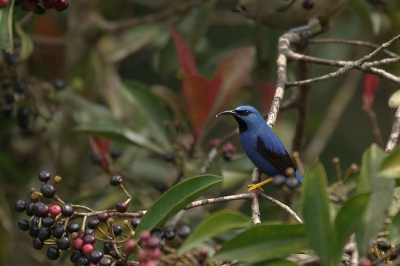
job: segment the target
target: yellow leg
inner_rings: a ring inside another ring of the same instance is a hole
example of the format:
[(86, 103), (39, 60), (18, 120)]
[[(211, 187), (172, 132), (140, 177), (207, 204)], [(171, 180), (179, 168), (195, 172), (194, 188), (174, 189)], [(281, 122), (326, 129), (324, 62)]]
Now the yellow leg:
[(258, 189), (262, 191), (265, 191), (260, 187), (268, 183), (273, 181), (273, 178), (271, 177), (259, 183), (255, 184), (249, 184), (248, 187), (248, 191), (252, 191), (253, 190)]

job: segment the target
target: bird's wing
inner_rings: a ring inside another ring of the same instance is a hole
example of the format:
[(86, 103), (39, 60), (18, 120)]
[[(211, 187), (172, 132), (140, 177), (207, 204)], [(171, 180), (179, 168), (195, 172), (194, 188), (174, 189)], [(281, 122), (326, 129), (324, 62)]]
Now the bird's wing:
[(256, 147), (258, 152), (267, 160), (278, 169), (281, 173), (285, 175), (285, 172), (287, 168), (291, 167), (295, 170), (297, 169), (296, 168), (290, 156), (286, 150), (285, 151), (284, 149), (285, 153), (277, 153), (267, 148), (267, 147), (264, 142), (260, 136), (258, 136), (257, 139)]

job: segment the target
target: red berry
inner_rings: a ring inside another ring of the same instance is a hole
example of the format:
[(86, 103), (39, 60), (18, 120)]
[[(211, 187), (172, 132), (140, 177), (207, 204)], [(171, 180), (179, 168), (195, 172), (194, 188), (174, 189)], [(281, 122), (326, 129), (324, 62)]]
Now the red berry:
[(56, 0), (44, 0), (44, 6), (46, 9), (50, 9), (55, 7), (56, 3)]
[(135, 242), (137, 241), (132, 240), (128, 240), (128, 241), (124, 243), (123, 248), (126, 254), (129, 254), (135, 251), (137, 243)]
[(157, 263), (154, 261), (148, 261), (145, 266), (157, 266)]
[(68, 8), (69, 4), (67, 0), (58, 0), (56, 4), (55, 5), (55, 9), (58, 11), (62, 11)]
[(140, 240), (143, 241), (147, 240), (151, 237), (151, 233), (148, 231), (144, 231), (140, 232)]
[(94, 250), (94, 246), (91, 244), (85, 244), (82, 249), (82, 252), (87, 255), (91, 254)]
[(83, 248), (84, 242), (82, 238), (76, 238), (74, 242), (73, 243), (73, 247), (78, 250), (81, 250)]
[(371, 266), (372, 264), (371, 260), (370, 260), (367, 258), (366, 258), (362, 260), (359, 265), (362, 266)]
[(61, 212), (62, 211), (61, 206), (57, 205), (52, 205), (49, 210), (50, 214), (54, 216), (58, 216)]
[(210, 146), (214, 148), (215, 147), (219, 144), (220, 140), (221, 139), (215, 138), (217, 139), (213, 139), (209, 142), (210, 144)]
[(229, 151), (227, 152), (233, 153), (235, 152), (235, 148), (233, 144), (230, 142), (226, 143), (224, 146), (224, 150)]
[(8, 1), (9, 0), (0, 0), (0, 7), (5, 7), (7, 5)]
[(160, 239), (157, 237), (153, 236), (151, 237), (147, 240), (147, 244), (149, 248), (153, 249), (157, 247), (160, 243)]
[(161, 250), (157, 248), (153, 249), (148, 251), (148, 256), (152, 259), (157, 259), (159, 258), (161, 254)]
[(120, 202), (116, 204), (116, 208), (118, 212), (123, 213), (127, 211), (127, 206), (124, 202)]
[(206, 247), (202, 247), (199, 251), (199, 255), (203, 257), (207, 257), (208, 253), (208, 248)]
[(144, 252), (139, 252), (137, 255), (138, 260), (139, 262), (143, 262), (147, 261), (148, 257), (148, 254)]

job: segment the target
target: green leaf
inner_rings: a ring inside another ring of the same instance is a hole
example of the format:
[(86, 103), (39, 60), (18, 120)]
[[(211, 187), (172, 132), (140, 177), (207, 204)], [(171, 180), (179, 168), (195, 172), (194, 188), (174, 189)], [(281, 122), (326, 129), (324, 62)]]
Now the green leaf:
[(92, 135), (97, 135), (97, 136), (109, 138), (113, 140), (120, 141), (126, 141), (161, 155), (165, 154), (165, 151), (155, 144), (150, 140), (143, 135), (122, 126), (121, 124), (117, 126), (115, 125), (111, 126), (107, 125), (89, 124), (85, 125), (81, 125), (73, 128), (74, 130), (80, 132)]
[(396, 243), (396, 244), (400, 242), (400, 210), (393, 218), (389, 226), (389, 238), (392, 243)]
[(19, 54), (18, 60), (19, 62), (24, 61), (30, 56), (33, 50), (33, 44), (31, 40), (18, 23), (14, 23), (16, 32), (18, 35), (20, 39), (21, 43), (21, 48)]
[(371, 13), (371, 10), (368, 4), (365, 0), (350, 0), (350, 3), (364, 22), (365, 23), (366, 23), (372, 28), (373, 28), (373, 24), (370, 13)]
[(320, 258), (322, 265), (333, 265), (334, 259), (332, 249), (332, 229), (329, 212), (328, 197), (326, 192), (327, 182), (327, 178), (325, 170), (321, 163), (317, 163), (310, 166), (305, 173), (305, 180), (303, 190), (303, 215), (305, 222), (305, 227), (311, 248), (314, 249)]
[(187, 251), (201, 244), (205, 241), (222, 233), (229, 230), (242, 228), (249, 227), (252, 223), (248, 217), (237, 211), (231, 210), (223, 210), (214, 213), (202, 221), (195, 229), (186, 240), (179, 250), (179, 254), (181, 255)]
[(299, 251), (309, 246), (305, 231), (304, 224), (260, 224), (262, 225), (257, 225), (241, 233), (226, 243), (214, 256), (215, 259), (230, 260), (238, 260), (242, 262), (253, 263), (275, 258), (280, 258)]
[(201, 175), (186, 180), (176, 185), (163, 194), (149, 209), (142, 218), (141, 221), (136, 230), (135, 238), (139, 238), (139, 233), (144, 230), (150, 230), (163, 222), (170, 217), (176, 214), (183, 209), (190, 203), (202, 195), (213, 186), (221, 182), (224, 178), (214, 175)]
[(400, 178), (400, 147), (396, 149), (387, 156), (383, 161), (380, 167), (379, 174), (378, 172), (379, 177), (390, 178)]
[(252, 264), (250, 265), (253, 266), (299, 266), (301, 265), (297, 263), (289, 260), (283, 259), (273, 259), (271, 260), (265, 261), (260, 263)]
[(71, 107), (71, 112), (75, 122), (79, 125), (74, 128), (74, 130), (88, 134), (97, 135), (103, 137), (107, 137), (114, 140), (121, 141), (127, 141), (131, 143), (142, 147), (158, 154), (165, 154), (165, 150), (164, 150), (146, 137), (123, 126), (112, 114), (109, 109), (104, 106), (90, 102), (81, 96), (71, 91), (65, 90), (57, 93), (57, 98), (63, 103)]
[(359, 248), (360, 256), (366, 256), (371, 243), (374, 239), (377, 233), (381, 230), (384, 225), (384, 219), (386, 218), (386, 214), (392, 202), (392, 198), (395, 181), (392, 179), (378, 178), (378, 171), (382, 161), (386, 155), (382, 149), (375, 144), (372, 144), (364, 153), (362, 159), (362, 163), (360, 171), (360, 184), (357, 193), (373, 191), (365, 214), (360, 225), (355, 230), (357, 244)]
[(343, 205), (335, 219), (334, 230), (335, 238), (334, 245), (332, 248), (335, 254), (335, 266), (340, 259), (344, 245), (346, 244), (350, 236), (361, 222), (368, 205), (371, 193), (363, 193), (355, 196), (351, 198)]
[(0, 8), (0, 49), (4, 49), (6, 53), (12, 54), (13, 52), (13, 14), (14, 0), (10, 1), (9, 0), (7, 4), (4, 8)]
[(138, 82), (130, 81), (124, 81), (124, 84), (121, 89), (123, 94), (129, 102), (133, 104), (140, 113), (146, 120), (146, 122), (151, 129), (149, 132), (153, 138), (159, 142), (166, 151), (172, 150), (172, 147), (168, 138), (167, 135), (166, 129), (163, 123), (171, 118), (168, 115), (167, 110), (162, 106), (160, 101), (145, 85)]

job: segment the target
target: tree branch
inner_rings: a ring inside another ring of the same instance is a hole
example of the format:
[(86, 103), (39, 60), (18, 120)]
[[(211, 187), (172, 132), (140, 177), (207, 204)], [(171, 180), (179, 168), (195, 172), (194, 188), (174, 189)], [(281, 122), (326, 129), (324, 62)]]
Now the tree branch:
[(389, 152), (393, 151), (397, 144), (400, 133), (400, 106), (399, 106), (396, 112), (393, 123), (391, 132), (388, 140), (386, 145), (385, 152), (387, 153), (391, 153)]

